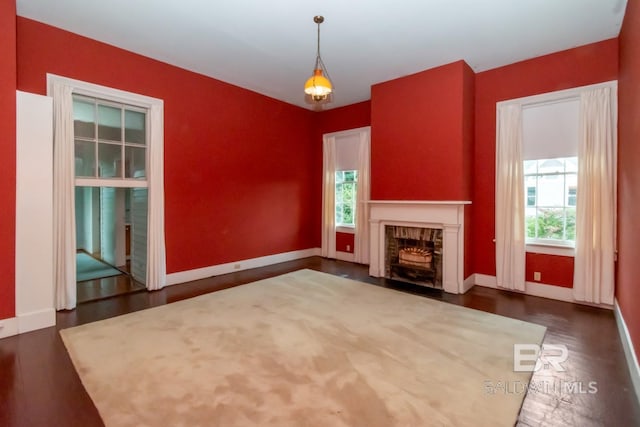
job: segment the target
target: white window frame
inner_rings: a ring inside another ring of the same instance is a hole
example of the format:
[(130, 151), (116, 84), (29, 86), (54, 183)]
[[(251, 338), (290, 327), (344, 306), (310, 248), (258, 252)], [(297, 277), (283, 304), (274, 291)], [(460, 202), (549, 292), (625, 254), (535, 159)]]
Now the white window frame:
[[(120, 177), (99, 177), (99, 171), (97, 167), (94, 177), (83, 176), (75, 178), (76, 185), (89, 186), (96, 186), (94, 185), (83, 185), (89, 181), (106, 180), (113, 182), (113, 187), (122, 187), (125, 182), (134, 180), (143, 183), (147, 183), (147, 175), (149, 141), (150, 113), (149, 109), (138, 105), (133, 105), (96, 97), (89, 97), (86, 95), (82, 95), (74, 91), (73, 99), (88, 103), (120, 109), (122, 117), (121, 128), (121, 140), (100, 140), (97, 129), (99, 127), (97, 112), (95, 118), (95, 134), (93, 138), (79, 137), (74, 133), (74, 139), (82, 141), (91, 142), (95, 143), (95, 160), (99, 165), (99, 144), (108, 144), (122, 147), (121, 154), (121, 162), (123, 166)], [(127, 142), (124, 137), (125, 125), (125, 111), (133, 111), (145, 114), (145, 144)], [(132, 147), (143, 148), (145, 151), (145, 174), (144, 178), (125, 177), (126, 172), (124, 166), (127, 147)], [(134, 185), (131, 187), (147, 187), (147, 185)], [(79, 180), (84, 184), (77, 184)]]
[[(158, 106), (163, 107), (163, 100), (133, 93), (64, 77), (52, 74), (47, 74), (47, 92), (50, 97), (53, 92), (53, 82), (55, 81), (73, 87), (73, 94), (132, 106), (148, 110), (153, 106)], [(143, 188), (148, 187), (148, 178), (142, 179), (98, 178), (75, 178), (75, 186), (95, 187)], [(146, 166), (148, 175), (149, 158), (151, 150), (164, 150), (163, 145), (152, 144), (148, 143), (146, 153)], [(147, 114), (147, 134), (151, 133), (158, 134), (163, 132), (163, 128), (151, 129), (149, 114)]]

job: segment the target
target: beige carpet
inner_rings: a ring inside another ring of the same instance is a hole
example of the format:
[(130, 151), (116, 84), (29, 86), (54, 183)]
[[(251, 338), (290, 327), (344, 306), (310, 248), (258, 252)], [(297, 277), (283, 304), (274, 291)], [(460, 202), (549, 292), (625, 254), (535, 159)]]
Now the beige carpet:
[(542, 343), (545, 327), (419, 297), (310, 270), (303, 270), (175, 303), (61, 331), (61, 335), (84, 384), (107, 426), (316, 426), (321, 427), (360, 426), (364, 427), (421, 426), (514, 426), (524, 395), (520, 393), (487, 393), (486, 382), (528, 382), (530, 374), (513, 372), (513, 343)]

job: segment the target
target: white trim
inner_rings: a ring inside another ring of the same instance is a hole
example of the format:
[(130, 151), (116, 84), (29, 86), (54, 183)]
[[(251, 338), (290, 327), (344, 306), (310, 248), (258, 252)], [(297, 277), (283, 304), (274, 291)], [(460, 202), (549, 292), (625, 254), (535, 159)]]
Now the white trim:
[(535, 243), (527, 243), (525, 247), (526, 252), (531, 253), (553, 255), (571, 257), (575, 257), (575, 248), (571, 247), (564, 246), (543, 244)]
[(462, 293), (464, 289), (463, 277), (464, 255), (464, 205), (469, 202), (433, 201), (369, 201), (370, 211), (370, 255), (369, 274), (374, 277), (385, 277), (385, 226), (390, 225), (443, 229), (442, 249), (444, 254), (442, 261), (442, 286), (444, 291), (450, 293)]
[(560, 286), (553, 285), (535, 282), (525, 282), (525, 292), (518, 292), (503, 288), (498, 288), (495, 275), (493, 276), (475, 273), (464, 281), (472, 280), (478, 286), (518, 293), (522, 293), (526, 295), (539, 297), (567, 302), (613, 310), (613, 306), (606, 304), (594, 304), (575, 300), (573, 297), (573, 289)]
[(353, 253), (348, 252), (336, 251), (336, 259), (338, 260), (350, 262), (355, 262), (355, 257)]
[(18, 334), (18, 319), (15, 317), (9, 318), (0, 320), (0, 339), (16, 335)]
[(18, 321), (18, 333), (20, 334), (48, 327), (55, 326), (56, 322), (56, 311), (52, 308), (46, 309), (18, 315), (17, 319)]
[(90, 83), (53, 74), (47, 72), (47, 94), (51, 97), (53, 81), (56, 81), (73, 88), (73, 93), (96, 98), (103, 99), (108, 95), (108, 100), (145, 108), (151, 108), (152, 105), (163, 105), (163, 100), (161, 99), (133, 93), (105, 86)]
[(320, 248), (311, 248), (309, 249), (294, 251), (271, 255), (250, 259), (243, 260), (185, 271), (167, 274), (166, 285), (168, 286), (225, 274), (251, 269), (314, 256), (320, 256), (321, 252)]
[(349, 234), (355, 234), (356, 231), (355, 226), (349, 226), (339, 225), (341, 226), (336, 226), (336, 227), (335, 231), (340, 233)]
[(474, 274), (473, 274), (464, 279), (461, 291), (463, 293), (465, 293), (471, 289), (475, 284), (475, 279)]
[(130, 188), (148, 188), (148, 181), (146, 180), (127, 179), (115, 178), (111, 179), (105, 178), (75, 178), (75, 186), (90, 187), (107, 187)]
[(634, 349), (633, 343), (623, 316), (619, 306), (617, 297), (614, 302), (614, 313), (618, 330), (623, 347), (629, 371), (636, 397), (640, 404), (640, 365)]

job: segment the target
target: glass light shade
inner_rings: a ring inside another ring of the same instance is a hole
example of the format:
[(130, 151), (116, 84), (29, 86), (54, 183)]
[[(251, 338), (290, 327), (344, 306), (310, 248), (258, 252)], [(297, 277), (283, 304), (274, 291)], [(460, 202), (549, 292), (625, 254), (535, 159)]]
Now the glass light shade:
[(332, 91), (332, 84), (327, 78), (323, 76), (321, 69), (315, 69), (313, 75), (306, 81), (304, 89), (305, 93), (314, 97), (325, 97), (329, 95)]

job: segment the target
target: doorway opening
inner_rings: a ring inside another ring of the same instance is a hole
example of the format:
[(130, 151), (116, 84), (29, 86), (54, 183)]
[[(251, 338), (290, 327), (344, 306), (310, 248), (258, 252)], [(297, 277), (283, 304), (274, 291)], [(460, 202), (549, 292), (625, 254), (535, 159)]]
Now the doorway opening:
[(77, 302), (82, 303), (146, 289), (145, 283), (147, 256), (147, 226), (146, 222), (148, 207), (147, 188), (96, 187), (75, 186), (75, 194)]

